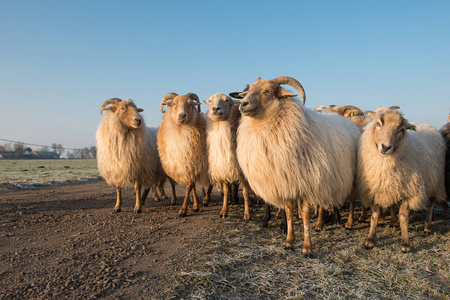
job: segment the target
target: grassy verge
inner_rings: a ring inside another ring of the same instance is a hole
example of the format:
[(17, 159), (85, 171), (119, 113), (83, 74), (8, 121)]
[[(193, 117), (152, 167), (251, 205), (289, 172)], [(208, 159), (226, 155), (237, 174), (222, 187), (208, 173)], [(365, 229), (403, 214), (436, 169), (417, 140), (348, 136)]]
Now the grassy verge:
[[(362, 245), (368, 233), (368, 223), (355, 224), (354, 230), (348, 231), (340, 225), (328, 224), (323, 232), (314, 232), (312, 236), (315, 258), (307, 259), (301, 255), (303, 242), (302, 221), (297, 219), (295, 223), (296, 237), (295, 250), (285, 250), (282, 245), (286, 236), (281, 233), (278, 226), (280, 221), (272, 219), (269, 228), (259, 228), (259, 222), (262, 218), (262, 208), (253, 209), (253, 219), (248, 222), (243, 221), (242, 207), (233, 205), (230, 217), (224, 223), (214, 240), (198, 246), (202, 259), (192, 266), (190, 270), (182, 273), (176, 278), (176, 284), (167, 298), (208, 299), (316, 299), (340, 299), (344, 298), (357, 299), (450, 299), (450, 215), (436, 209), (436, 217), (432, 227), (434, 233), (430, 235), (423, 233), (425, 214), (415, 213), (411, 215), (410, 230), (410, 239), (414, 248), (412, 253), (404, 254), (400, 252), (400, 229), (386, 226), (377, 226), (378, 246), (371, 250), (365, 250)], [(342, 220), (346, 220), (347, 215), (344, 211)]]

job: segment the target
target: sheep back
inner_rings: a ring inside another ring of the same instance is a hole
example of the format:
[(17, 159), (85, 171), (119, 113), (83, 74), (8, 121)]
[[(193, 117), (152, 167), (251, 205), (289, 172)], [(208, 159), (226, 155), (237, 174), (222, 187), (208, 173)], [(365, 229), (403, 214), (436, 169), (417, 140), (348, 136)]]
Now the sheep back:
[(367, 126), (361, 137), (358, 153), (357, 188), (361, 201), (367, 205), (374, 203), (384, 208), (403, 201), (408, 201), (410, 208), (414, 210), (425, 209), (430, 198), (434, 198), (438, 202), (445, 201), (444, 174), (444, 141), (435, 128), (427, 124), (413, 123), (416, 127), (416, 131), (406, 130), (403, 140), (392, 154), (385, 157), (380, 155), (374, 141), (375, 121)]
[(290, 201), (294, 201), (300, 197), (308, 203), (329, 207), (342, 204), (353, 188), (354, 177), (356, 166), (356, 152), (357, 144), (360, 134), (359, 129), (350, 121), (335, 114), (322, 114), (303, 107), (296, 101), (288, 100), (279, 102), (276, 112), (261, 119), (242, 116), (241, 123), (238, 129), (237, 142), (237, 155), (240, 166), (252, 189), (266, 201), (278, 207), (283, 206)]

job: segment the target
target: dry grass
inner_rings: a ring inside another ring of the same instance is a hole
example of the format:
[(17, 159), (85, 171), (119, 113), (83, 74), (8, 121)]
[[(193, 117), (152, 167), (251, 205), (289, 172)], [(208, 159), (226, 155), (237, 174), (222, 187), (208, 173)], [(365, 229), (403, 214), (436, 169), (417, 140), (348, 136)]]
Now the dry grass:
[[(259, 223), (262, 218), (262, 208), (254, 208), (254, 217), (249, 223), (242, 220), (242, 206), (232, 206), (230, 218), (224, 222), (222, 231), (217, 233), (216, 239), (199, 247), (202, 259), (193, 266), (190, 271), (181, 273), (176, 279), (176, 285), (168, 298), (201, 299), (340, 299), (450, 299), (450, 215), (436, 208), (436, 217), (432, 227), (434, 233), (430, 235), (423, 234), (424, 222), (424, 213), (411, 214), (410, 230), (410, 239), (414, 248), (412, 253), (404, 254), (400, 252), (400, 229), (386, 226), (377, 226), (378, 246), (371, 250), (367, 250), (361, 247), (368, 233), (368, 223), (357, 224), (352, 231), (345, 230), (342, 226), (329, 224), (325, 227), (325, 231), (312, 234), (315, 258), (311, 259), (303, 258), (301, 251), (303, 242), (302, 221), (297, 219), (295, 223), (296, 237), (296, 247), (294, 251), (284, 249), (282, 245), (286, 236), (279, 231), (279, 220), (272, 219), (269, 228), (260, 228)], [(342, 220), (346, 220), (348, 214), (344, 213)]]

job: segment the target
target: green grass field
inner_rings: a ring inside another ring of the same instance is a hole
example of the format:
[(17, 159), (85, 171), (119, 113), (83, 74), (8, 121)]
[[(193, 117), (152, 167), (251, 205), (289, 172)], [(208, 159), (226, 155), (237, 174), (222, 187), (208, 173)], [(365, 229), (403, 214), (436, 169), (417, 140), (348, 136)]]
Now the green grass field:
[(58, 160), (0, 160), (0, 188), (21, 187), (39, 186), (77, 181), (90, 180), (99, 178), (96, 160), (71, 160), (62, 159)]

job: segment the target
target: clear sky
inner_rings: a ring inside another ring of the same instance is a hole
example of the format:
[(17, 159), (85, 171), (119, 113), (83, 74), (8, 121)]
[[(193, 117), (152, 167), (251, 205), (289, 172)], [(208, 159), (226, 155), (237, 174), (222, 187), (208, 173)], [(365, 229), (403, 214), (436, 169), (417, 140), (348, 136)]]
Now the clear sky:
[(413, 122), (425, 122), (439, 128), (446, 122), (450, 106), (450, 1), (360, 1), (106, 1), (94, 0), (68, 1), (2, 0), (0, 4), (0, 138), (46, 145), (59, 142), (68, 149), (95, 145), (95, 132), (101, 119), (100, 107), (104, 100), (113, 97), (132, 99), (141, 108), (148, 125), (159, 125), (161, 118), (159, 104), (163, 96), (171, 91), (180, 94), (195, 92), (203, 101), (216, 92), (228, 93), (242, 90), (247, 83), (253, 83), (259, 75), (264, 79), (286, 76), (294, 77), (302, 83), (307, 95), (306, 107), (328, 104), (355, 105), (364, 110), (373, 110), (380, 106), (399, 105), (406, 118)]

